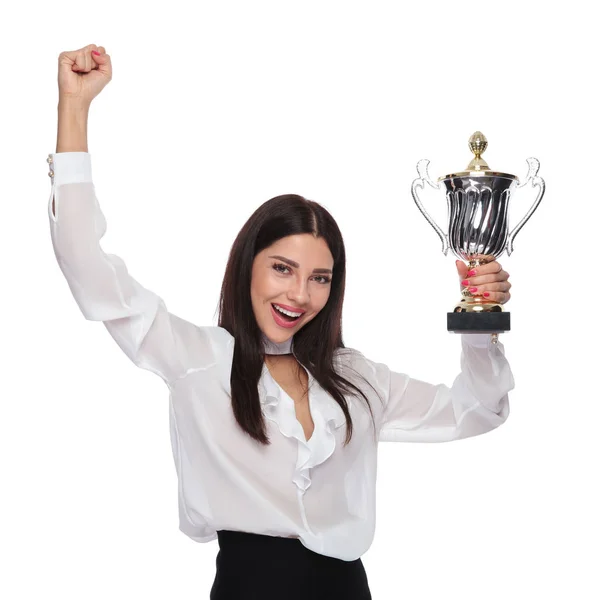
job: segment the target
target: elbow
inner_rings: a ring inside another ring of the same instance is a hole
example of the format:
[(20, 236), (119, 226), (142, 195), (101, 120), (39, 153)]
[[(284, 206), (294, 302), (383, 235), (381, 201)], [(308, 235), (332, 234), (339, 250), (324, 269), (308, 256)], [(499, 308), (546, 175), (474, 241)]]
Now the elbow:
[(493, 410), (486, 407), (480, 402), (469, 412), (463, 415), (463, 419), (458, 425), (456, 429), (456, 434), (452, 440), (457, 440), (482, 435), (490, 432), (496, 429), (506, 422), (510, 413), (510, 406), (508, 398), (508, 393), (499, 400)]
[(74, 273), (66, 271), (65, 277), (73, 297), (84, 318), (89, 321), (100, 322), (107, 322), (125, 319), (130, 319), (143, 313), (143, 307), (137, 306), (126, 298), (120, 289), (114, 286), (103, 287), (96, 282), (77, 277)]
[(496, 417), (496, 423), (491, 426), (490, 431), (496, 428), (505, 423), (508, 418), (510, 414), (510, 406), (508, 392), (502, 399), (500, 403), (499, 412), (495, 413)]
[(510, 405), (508, 395), (507, 393), (506, 395), (502, 397), (497, 405), (496, 410), (492, 411), (486, 411), (486, 421), (487, 425), (481, 433), (486, 433), (496, 429), (506, 422), (510, 414)]
[(99, 257), (90, 256), (73, 259), (71, 255), (57, 254), (58, 263), (73, 296), (85, 319), (92, 321), (111, 321), (133, 317), (146, 313), (156, 313), (159, 298), (147, 291), (128, 275), (126, 267), (118, 257), (103, 255)]

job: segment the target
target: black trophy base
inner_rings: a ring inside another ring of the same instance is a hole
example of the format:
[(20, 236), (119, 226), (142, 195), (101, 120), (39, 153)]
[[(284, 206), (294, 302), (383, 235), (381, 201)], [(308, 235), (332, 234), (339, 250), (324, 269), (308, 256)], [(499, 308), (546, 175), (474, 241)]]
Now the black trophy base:
[(456, 333), (503, 333), (510, 330), (510, 312), (452, 312), (447, 314), (447, 327), (448, 331)]

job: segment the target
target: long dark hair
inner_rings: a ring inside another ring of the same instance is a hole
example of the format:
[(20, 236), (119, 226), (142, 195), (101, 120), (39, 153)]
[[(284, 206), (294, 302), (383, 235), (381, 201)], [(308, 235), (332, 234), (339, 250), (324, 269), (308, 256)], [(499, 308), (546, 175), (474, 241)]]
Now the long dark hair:
[(353, 391), (362, 395), (373, 418), (373, 413), (368, 399), (360, 389), (337, 373), (333, 364), (334, 350), (344, 347), (342, 336), (342, 309), (345, 289), (346, 259), (343, 238), (335, 220), (324, 207), (299, 195), (288, 194), (275, 197), (261, 205), (242, 227), (231, 248), (220, 293), (218, 325), (230, 332), (235, 341), (231, 377), (231, 390), (233, 413), (240, 427), (254, 439), (266, 445), (270, 444), (258, 392), (258, 385), (264, 362), (263, 336), (254, 316), (250, 292), (253, 261), (257, 254), (283, 237), (308, 233), (325, 240), (334, 259), (330, 296), (320, 312), (294, 335), (293, 352), (300, 363), (307, 368), (318, 383), (340, 406), (346, 418), (347, 428), (346, 445), (352, 437), (353, 425), (344, 394)]

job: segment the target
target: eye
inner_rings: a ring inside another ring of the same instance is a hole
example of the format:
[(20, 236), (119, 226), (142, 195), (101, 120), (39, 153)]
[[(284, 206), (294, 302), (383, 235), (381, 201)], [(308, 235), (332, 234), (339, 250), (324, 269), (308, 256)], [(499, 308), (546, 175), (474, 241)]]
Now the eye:
[(323, 284), (327, 284), (331, 282), (331, 278), (327, 276), (323, 275), (319, 275), (314, 277), (316, 280), (320, 280), (319, 283)]
[[(289, 274), (290, 270), (290, 267), (282, 263), (275, 263), (271, 266), (277, 273), (284, 274)], [(313, 279), (317, 281), (320, 284), (329, 284), (331, 281), (331, 277), (324, 275), (316, 275)]]
[(285, 271), (289, 272), (289, 267), (281, 263), (276, 263), (273, 265), (273, 269), (278, 272), (284, 274), (287, 272)]

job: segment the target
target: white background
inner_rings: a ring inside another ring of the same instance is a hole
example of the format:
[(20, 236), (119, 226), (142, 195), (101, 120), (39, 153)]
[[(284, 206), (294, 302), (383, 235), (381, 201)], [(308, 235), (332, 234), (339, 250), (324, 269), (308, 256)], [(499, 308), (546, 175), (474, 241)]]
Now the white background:
[[(492, 168), (525, 176), (527, 156), (537, 156), (548, 188), (542, 204), (516, 239), (514, 255), (500, 257), (513, 282), (512, 331), (502, 337), (516, 380), (508, 423), (487, 435), (448, 444), (381, 444), (376, 539), (363, 558), (375, 600), (570, 598), (598, 600), (598, 457), (600, 450), (598, 372), (598, 131), (597, 31), (584, 3), (362, 2), (71, 2), (56, 0), (31, 7), (26, 4), (3, 9), (1, 123), (2, 206), (2, 360), (0, 424), (0, 548), (3, 557), (0, 596), (7, 599), (207, 599), (214, 575), (217, 543), (195, 544), (178, 531), (175, 473), (168, 436), (168, 392), (157, 376), (133, 367), (100, 324), (84, 321), (55, 262), (49, 236), (47, 154), (56, 150), (57, 54), (92, 43), (105, 46), (113, 58), (114, 79), (93, 104), (88, 128), (96, 191), (109, 225), (102, 248), (124, 258), (133, 277), (163, 297), (171, 312), (199, 324), (214, 324), (219, 290), (229, 248), (240, 227), (260, 203), (281, 193), (299, 193), (324, 204), (339, 222), (347, 245), (348, 279), (344, 318), (345, 343), (390, 367), (433, 382), (451, 383), (459, 368), (459, 339), (445, 331), (446, 313), (460, 297), (453, 257), (441, 255), (439, 239), (412, 202), (410, 188), (419, 158), (430, 158), (432, 178), (465, 167), (470, 158), (466, 139), (478, 129), (490, 140), (485, 157)], [(525, 213), (535, 194), (527, 187), (512, 198), (512, 224)], [(442, 221), (445, 213), (444, 194), (428, 189), (424, 202)]]

